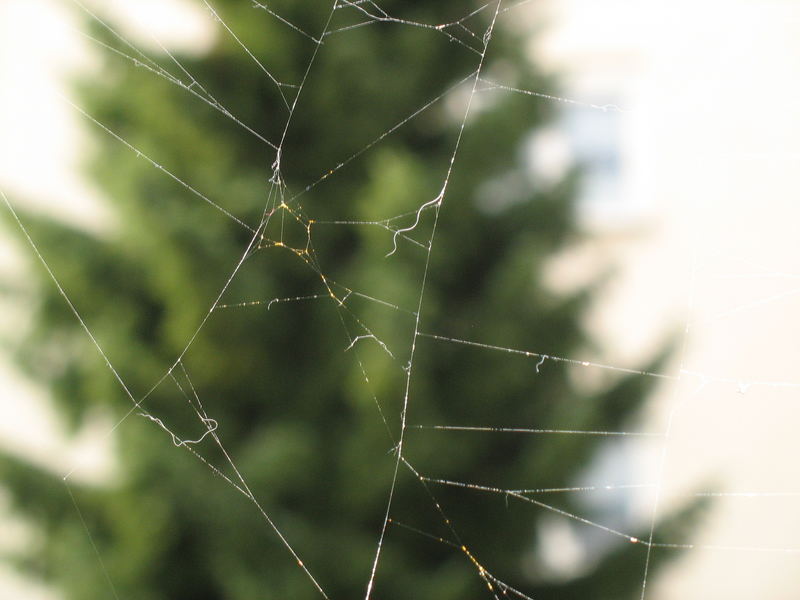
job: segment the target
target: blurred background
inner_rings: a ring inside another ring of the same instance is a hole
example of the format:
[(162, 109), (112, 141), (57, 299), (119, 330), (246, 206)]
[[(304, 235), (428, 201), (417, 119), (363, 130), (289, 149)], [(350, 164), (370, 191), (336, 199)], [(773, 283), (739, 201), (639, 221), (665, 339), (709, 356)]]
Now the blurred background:
[[(428, 209), (390, 257), (395, 230), (413, 226), (415, 211), (441, 190), (471, 88), (457, 83), (474, 71), (495, 4), (454, 25), (479, 3), (341, 3), (326, 29), (327, 7), (295, 2), (213, 2), (217, 15), (203, 1), (94, 1), (2, 0), (0, 15), (0, 186), (132, 394), (183, 440), (202, 436), (187, 390), (195, 388), (262, 504), (331, 598), (364, 594), (391, 483), (407, 362), (413, 358), (407, 459), (427, 478), (429, 489), (402, 467), (392, 517), (404, 526), (389, 527), (374, 597), (488, 598), (485, 572), (534, 598), (796, 598), (800, 546), (796, 499), (797, 344), (792, 325), (800, 271), (797, 230), (800, 5), (789, 0), (615, 1), (547, 0), (502, 4), (430, 253), (430, 284), (420, 322), (425, 333), (536, 353), (526, 357), (427, 338), (409, 355), (415, 307), (435, 215)], [(3, 204), (0, 395), (1, 597), (28, 599), (109, 597), (145, 598), (321, 597), (251, 503), (150, 420), (138, 416), (71, 314)], [(257, 225), (265, 204), (277, 217), (244, 267), (185, 356), (184, 351), (247, 243), (248, 232), (152, 166), (151, 158), (246, 224)], [(281, 154), (284, 189), (271, 184), (274, 149), (247, 129), (277, 143), (295, 92), (323, 30), (330, 31), (309, 73)], [(583, 487), (589, 491), (512, 497), (437, 484), (436, 480), (461, 481), (502, 490)], [(227, 477), (235, 477), (210, 436), (190, 447)], [(644, 433), (649, 435), (506, 435), (501, 428)], [(489, 433), (427, 430), (433, 424), (489, 427)], [(432, 492), (461, 536), (456, 539), (428, 494)], [(648, 541), (655, 522), (654, 545), (624, 542), (614, 531)], [(270, 299), (335, 295), (306, 303)], [(154, 63), (184, 84), (170, 83)], [(145, 161), (108, 129), (148, 157)]]

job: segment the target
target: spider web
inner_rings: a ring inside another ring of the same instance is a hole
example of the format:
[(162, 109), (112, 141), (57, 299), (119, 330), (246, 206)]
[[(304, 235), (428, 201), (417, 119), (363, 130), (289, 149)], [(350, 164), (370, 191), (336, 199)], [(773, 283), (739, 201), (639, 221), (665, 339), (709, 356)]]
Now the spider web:
[[(223, 440), (224, 422), (218, 421), (204, 391), (196, 385), (189, 359), (191, 349), (217, 314), (317, 302), (331, 303), (348, 340), (342, 350), (356, 358), (365, 388), (370, 389), (370, 370), (362, 354), (379, 352), (403, 370), (400, 407), (390, 415), (376, 394), (371, 392), (378, 418), (384, 423), (392, 453), (391, 474), (364, 589), (364, 598), (380, 597), (376, 582), (391, 529), (401, 529), (461, 553), (491, 598), (529, 598), (522, 586), (495, 575), (490, 558), (464, 540), (447, 507), (439, 502), (439, 488), (453, 488), (472, 494), (486, 494), (531, 505), (557, 517), (642, 548), (641, 598), (650, 595), (652, 554), (661, 549), (797, 553), (800, 549), (788, 545), (710, 544), (659, 541), (654, 534), (664, 511), (664, 486), (675, 419), (685, 405), (713, 386), (733, 386), (741, 393), (757, 388), (797, 388), (800, 383), (783, 380), (727, 377), (687, 369), (685, 358), (691, 323), (684, 326), (676, 369), (669, 373), (546, 353), (546, 349), (509, 347), (475, 339), (462, 339), (426, 329), (424, 313), (431, 258), (439, 249), (436, 242), (441, 216), (444, 220), (453, 174), (463, 150), (462, 140), (483, 98), (490, 94), (516, 94), (540, 101), (606, 111), (620, 108), (524, 89), (495, 80), (485, 71), (495, 29), (529, 2), (486, 2), (452, 20), (440, 23), (418, 22), (390, 14), (372, 0), (335, 0), (326, 6), (321, 30), (311, 32), (285, 18), (269, 3), (253, 2), (253, 10), (297, 33), (311, 49), (303, 77), (297, 82), (282, 81), (248, 46), (247, 41), (225, 21), (211, 0), (201, 0), (210, 17), (262, 74), (265, 82), (278, 94), (285, 111), (276, 137), (258, 132), (234, 114), (166, 46), (155, 40), (164, 55), (157, 61), (79, 0), (72, 1), (118, 43), (114, 44), (82, 32), (89, 41), (110, 54), (182, 90), (195, 102), (204, 104), (261, 144), (271, 158), (266, 200), (258, 220), (245, 219), (179, 176), (167, 165), (69, 99), (62, 99), (86, 120), (210, 208), (216, 218), (232, 221), (247, 241), (180, 352), (145, 393), (132, 390), (60, 280), (5, 193), (0, 194), (29, 245), (87, 337), (129, 401), (130, 408), (107, 434), (111, 435), (136, 417), (159, 429), (174, 446), (191, 454), (220, 480), (248, 500), (320, 596), (330, 598), (325, 583), (304, 560), (301, 545), (287, 535), (266, 504), (256, 495)], [(443, 347), (464, 347), (481, 354), (523, 360), (528, 371), (544, 377), (548, 364), (666, 382), (673, 391), (663, 431), (628, 431), (472, 424), (420, 423), (408, 419), (415, 400), (414, 380), (421, 342)], [(284, 153), (294, 120), (327, 40), (379, 25), (423, 30), (455, 44), (473, 57), (473, 69), (436, 97), (429, 98), (334, 165), (327, 165), (305, 184), (295, 184), (284, 174), (293, 157)], [(418, 470), (409, 447), (410, 432), (431, 435), (481, 435), (592, 436), (629, 441), (642, 439), (659, 449), (659, 458), (650, 481), (517, 489), (430, 475)], [(451, 100), (457, 96), (456, 134), (443, 172), (432, 196), (403, 212), (379, 220), (315, 219), (304, 204), (305, 197), (431, 108)], [(391, 261), (404, 245), (422, 251), (421, 276), (410, 307), (392, 298), (381, 298), (339, 282), (331, 273), (316, 248), (317, 232), (327, 227), (377, 229), (386, 235), (382, 260)], [(588, 494), (627, 490), (646, 490), (651, 501), (645, 537), (563, 509), (547, 498), (564, 494)], [(259, 298), (234, 298), (238, 278), (253, 257), (277, 253), (312, 272), (318, 292)], [(435, 533), (397, 518), (393, 510), (398, 479), (405, 474), (417, 479), (445, 534)], [(355, 300), (374, 305), (411, 320), (410, 344), (403, 348), (377, 331), (351, 306)], [(197, 419), (198, 428), (191, 436), (179, 432), (147, 406), (152, 395), (167, 385)], [(791, 289), (733, 306), (716, 316), (719, 320), (796, 293)], [(687, 307), (691, 316), (702, 264), (698, 256), (693, 257)], [(702, 491), (697, 497), (721, 496), (770, 497), (792, 492)], [(94, 540), (90, 525), (83, 523), (114, 597), (120, 597)], [(82, 521), (83, 514), (70, 485), (73, 471), (64, 475), (65, 486)], [(795, 277), (756, 266), (756, 277)], [(222, 467), (208, 456), (222, 457)]]

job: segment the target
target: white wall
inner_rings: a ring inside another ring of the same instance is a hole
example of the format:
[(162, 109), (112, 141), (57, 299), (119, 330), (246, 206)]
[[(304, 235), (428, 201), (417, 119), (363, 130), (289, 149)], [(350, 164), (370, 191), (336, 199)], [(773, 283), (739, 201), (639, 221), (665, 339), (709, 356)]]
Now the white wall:
[[(613, 93), (624, 110), (620, 151), (625, 157), (622, 179), (625, 198), (617, 198), (636, 208), (631, 219), (615, 221), (600, 213), (585, 213), (591, 241), (556, 264), (555, 272), (579, 280), (613, 263), (620, 273), (595, 311), (591, 324), (619, 366), (634, 366), (663, 332), (689, 330), (680, 383), (664, 385), (645, 427), (670, 433), (663, 472), (660, 467), (661, 443), (642, 458), (641, 477), (664, 485), (658, 514), (701, 491), (747, 492), (753, 495), (714, 497), (714, 510), (702, 526), (673, 541), (704, 546), (735, 546), (741, 549), (693, 549), (647, 587), (647, 599), (753, 598), (796, 599), (800, 578), (800, 521), (796, 509), (800, 472), (794, 465), (800, 446), (796, 425), (800, 420), (800, 344), (797, 340), (800, 303), (800, 202), (800, 4), (790, 0), (707, 0), (655, 2), (552, 0), (539, 6), (540, 17), (551, 21), (551, 35), (536, 51), (545, 53), (554, 69), (571, 71), (564, 94), (594, 104)], [(644, 497), (643, 514), (651, 515), (653, 497)], [(680, 376), (678, 359), (669, 373)]]

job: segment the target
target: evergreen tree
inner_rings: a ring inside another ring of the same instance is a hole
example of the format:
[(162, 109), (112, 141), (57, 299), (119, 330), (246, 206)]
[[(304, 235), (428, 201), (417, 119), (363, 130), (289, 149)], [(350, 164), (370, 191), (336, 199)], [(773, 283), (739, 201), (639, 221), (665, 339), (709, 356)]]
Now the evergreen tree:
[[(482, 73), (534, 91), (552, 87), (525, 57), (523, 38), (510, 29), (513, 12), (502, 13), (490, 39), (481, 37), (492, 21), (494, 4), (451, 28), (423, 28), (390, 20), (351, 28), (379, 11), (372, 3), (340, 3), (328, 26), (322, 46), (276, 17), (275, 13), (312, 37), (326, 29), (328, 3), (287, 1), (258, 6), (239, 0), (215, 0), (219, 15), (273, 77), (303, 88), (275, 84), (221, 25), (215, 46), (202, 57), (176, 57), (197, 80), (188, 90), (155, 75), (146, 61), (93, 19), (86, 22), (97, 39), (135, 58), (144, 68), (111, 51), (104, 53), (103, 75), (80, 83), (80, 103), (88, 114), (223, 209), (219, 211), (107, 132), (98, 129), (90, 172), (113, 204), (119, 227), (100, 237), (27, 213), (21, 219), (137, 403), (135, 408), (43, 271), (34, 327), (17, 356), (29, 374), (48, 383), (58, 409), (76, 429), (97, 411), (123, 423), (114, 431), (120, 475), (103, 487), (71, 482), (10, 455), (2, 456), (0, 472), (20, 511), (42, 525), (46, 541), (19, 563), (76, 599), (110, 597), (106, 572), (119, 598), (225, 600), (320, 598), (319, 592), (247, 495), (249, 490), (331, 599), (364, 597), (396, 464), (399, 469), (372, 598), (487, 598), (503, 589), (480, 569), (535, 598), (638, 598), (646, 547), (611, 538), (585, 573), (558, 581), (537, 569), (536, 542), (544, 508), (517, 498), (420, 480), (405, 461), (424, 477), (513, 489), (570, 486), (600, 446), (602, 438), (443, 431), (416, 427), (436, 424), (600, 430), (620, 430), (643, 402), (652, 381), (639, 375), (613, 378), (601, 392), (590, 394), (574, 383), (568, 364), (500, 352), (431, 337), (437, 336), (578, 357), (590, 342), (580, 324), (593, 289), (560, 298), (539, 284), (547, 259), (575, 238), (572, 215), (575, 177), (546, 190), (530, 184), (521, 143), (551, 113), (553, 104), (506, 92), (479, 91), (447, 178), (471, 84), (486, 41), (489, 47)], [(419, 23), (451, 23), (468, 12), (464, 2), (379, 2), (388, 15)], [(278, 157), (269, 145), (199, 98), (206, 90), (243, 124), (278, 145), (296, 95), (297, 103)], [(531, 497), (591, 519), (591, 511), (572, 495)], [(340, 168), (347, 159), (454, 85), (455, 89)], [(248, 484), (245, 490), (223, 454), (216, 435)], [(402, 415), (407, 419), (401, 462), (396, 463)], [(190, 83), (166, 54), (157, 60)], [(418, 336), (413, 335), (425, 272)], [(448, 180), (440, 211), (433, 203)], [(208, 310), (235, 270), (215, 310)]]

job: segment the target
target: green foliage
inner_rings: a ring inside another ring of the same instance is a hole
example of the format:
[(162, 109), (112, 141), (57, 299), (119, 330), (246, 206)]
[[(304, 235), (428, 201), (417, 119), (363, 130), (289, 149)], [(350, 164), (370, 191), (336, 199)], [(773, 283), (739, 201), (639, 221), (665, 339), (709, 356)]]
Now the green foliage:
[[(183, 393), (195, 388), (225, 447), (258, 500), (332, 599), (363, 597), (392, 481), (419, 293), (427, 272), (420, 328), (425, 333), (575, 357), (588, 342), (579, 322), (592, 290), (557, 298), (538, 283), (547, 258), (572, 240), (572, 179), (546, 192), (526, 190), (490, 211), (479, 203), (485, 184), (506, 177), (526, 178), (521, 143), (547, 116), (548, 104), (508, 93), (480, 92), (457, 156), (427, 263), (435, 210), (424, 211), (417, 229), (397, 237), (397, 252), (388, 257), (394, 234), (380, 225), (332, 225), (329, 221), (390, 221), (393, 228), (412, 226), (415, 210), (440, 192), (464, 112), (456, 90), (340, 169), (336, 166), (477, 68), (478, 55), (435, 30), (383, 22), (327, 36), (308, 75), (283, 146), (281, 170), (286, 190), (269, 183), (275, 151), (184, 90), (107, 52), (102, 76), (81, 83), (82, 106), (103, 124), (244, 222), (255, 226), (266, 208), (272, 214), (259, 249), (248, 256), (221, 299), (221, 304), (259, 303), (215, 310), (192, 339), (253, 235), (104, 132), (99, 132), (90, 169), (116, 210), (120, 227), (101, 238), (26, 214), (24, 221), (69, 295), (142, 407), (183, 439), (197, 439), (205, 431)], [(120, 598), (210, 600), (297, 599), (321, 597), (254, 505), (155, 424), (133, 411), (115, 432), (122, 476), (110, 486), (71, 485), (76, 504), (55, 477), (7, 456), (0, 461), (0, 472), (23, 510), (44, 527), (47, 541), (26, 566), (60, 585), (69, 598), (107, 598), (108, 588), (93, 543)], [(537, 598), (626, 598), (640, 587), (643, 547), (611, 541), (609, 561), (624, 552), (624, 566), (601, 561), (590, 573), (555, 583), (530, 576), (542, 509), (504, 496), (428, 484), (462, 541), (454, 540), (424, 485), (401, 463), (388, 528), (375, 585), (375, 598), (433, 598), (438, 600), (491, 597), (475, 563), (462, 551), (432, 537), (462, 544), (494, 575)], [(643, 378), (617, 380), (603, 394), (591, 395), (575, 384), (566, 365), (548, 362), (539, 376), (528, 358), (422, 337), (416, 338), (407, 423), (602, 429), (619, 429), (647, 396)], [(408, 428), (403, 455), (422, 475), (514, 489), (569, 486), (599, 448), (598, 437), (480, 434)], [(76, 427), (97, 410), (122, 419), (132, 406), (53, 288), (45, 286), (35, 325), (18, 356), (30, 374), (47, 381), (59, 409)], [(277, 143), (288, 115), (277, 87), (223, 30), (209, 54), (179, 60), (241, 122)], [(216, 1), (221, 16), (281, 82), (300, 82), (316, 45), (265, 12), (241, 0)], [(507, 14), (490, 41), (485, 74), (497, 69), (515, 86), (540, 90), (551, 85), (522, 55), (523, 40), (509, 32)], [(464, 2), (381, 2), (388, 13), (424, 23), (450, 22), (465, 12)], [(329, 9), (325, 3), (286, 1), (268, 6), (314, 36), (321, 32)], [(237, 479), (209, 435), (192, 449), (232, 481)], [(340, 9), (333, 16), (333, 29), (362, 20), (356, 11)], [(466, 22), (476, 32), (488, 27), (489, 9)], [(563, 498), (553, 503), (583, 515), (590, 509)], [(130, 53), (95, 22), (94, 34)], [(269, 304), (269, 299), (311, 296), (324, 298)], [(458, 36), (480, 50), (482, 42), (463, 33)], [(280, 192), (289, 209), (275, 207)], [(297, 89), (282, 87), (290, 102)], [(302, 193), (332, 169), (335, 173)]]

